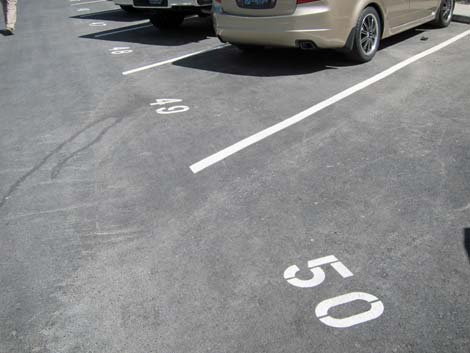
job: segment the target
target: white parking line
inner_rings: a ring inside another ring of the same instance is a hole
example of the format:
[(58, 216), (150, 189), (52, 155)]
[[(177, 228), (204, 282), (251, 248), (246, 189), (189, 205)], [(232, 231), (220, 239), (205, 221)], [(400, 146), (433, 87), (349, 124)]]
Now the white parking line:
[(372, 77), (353, 86), (313, 106), (289, 118), (246, 138), (190, 166), (191, 171), (195, 174), (218, 162), (268, 137), (293, 125), (334, 104), (371, 85), (389, 76), (415, 62), (444, 48), (457, 41), (469, 35), (470, 35), (470, 29), (446, 41), (407, 59)]
[(191, 53), (181, 56), (167, 60), (148, 65), (134, 69), (123, 72), (122, 71), (122, 75), (127, 75), (142, 71), (153, 68), (165, 65), (171, 63), (193, 56), (212, 51), (220, 49), (228, 46), (230, 44), (224, 44), (212, 48), (199, 51)]
[(105, 2), (109, 0), (94, 0), (96, 1), (83, 2), (79, 2), (71, 4), (71, 6), (77, 6), (81, 5), (97, 3), (101, 2)]
[(98, 38), (112, 35), (125, 32), (132, 31), (144, 28), (152, 27), (154, 25), (148, 24), (150, 22), (147, 20), (143, 21), (141, 21), (137, 23), (134, 23), (137, 25), (146, 23), (145, 24), (147, 25), (135, 27), (119, 30), (114, 31), (100, 34), (95, 35), (94, 38)]
[[(122, 10), (120, 9), (114, 9), (112, 10), (102, 11), (95, 13), (91, 14), (94, 15), (100, 15), (105, 14), (118, 12), (122, 12)], [(82, 15), (79, 17), (88, 17), (91, 15), (89, 14), (84, 14), (86, 15)]]

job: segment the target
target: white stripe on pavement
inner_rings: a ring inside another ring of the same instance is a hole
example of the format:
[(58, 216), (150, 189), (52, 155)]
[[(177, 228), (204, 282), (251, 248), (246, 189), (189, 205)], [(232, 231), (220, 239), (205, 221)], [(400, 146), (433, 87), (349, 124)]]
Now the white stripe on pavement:
[(194, 52), (181, 56), (163, 61), (148, 65), (134, 69), (123, 72), (122, 71), (122, 75), (127, 75), (142, 71), (161, 66), (171, 63), (193, 56), (220, 49), (228, 46), (230, 44), (223, 44), (212, 48)]
[(72, 6), (76, 6), (90, 4), (102, 2), (109, 1), (107, 0), (94, 0), (96, 1), (82, 2), (77, 2), (70, 5)]
[(111, 13), (118, 12), (122, 12), (122, 10), (120, 9), (112, 9), (114, 10), (109, 10), (97, 12), (90, 14), (80, 15), (80, 17), (90, 17), (92, 15), (98, 15)]
[(469, 35), (470, 35), (470, 29), (464, 32), (431, 48), (409, 58), (372, 77), (357, 84), (317, 104), (289, 118), (259, 132), (240, 141), (190, 166), (191, 171), (195, 174), (232, 155), (264, 139), (301, 121), (324, 109), (389, 76), (415, 62), (444, 48), (457, 41)]
[[(94, 38), (98, 38), (112, 35), (125, 32), (132, 31), (144, 28), (152, 27), (154, 25), (148, 24), (147, 25), (130, 28), (119, 30), (117, 30), (100, 34), (95, 35)], [(150, 23), (147, 21), (143, 21), (140, 23)], [(137, 24), (139, 24), (138, 22)]]

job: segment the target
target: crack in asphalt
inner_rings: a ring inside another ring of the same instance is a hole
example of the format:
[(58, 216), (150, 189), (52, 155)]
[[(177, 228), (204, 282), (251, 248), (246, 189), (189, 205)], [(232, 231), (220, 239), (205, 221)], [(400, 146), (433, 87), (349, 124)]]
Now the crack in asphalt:
[(71, 159), (80, 153), (84, 151), (100, 141), (107, 132), (121, 122), (124, 118), (120, 118), (115, 120), (112, 124), (106, 127), (92, 140), (84, 146), (78, 149), (73, 152), (68, 156), (62, 160), (55, 166), (53, 168), (51, 174), (51, 179), (55, 179), (60, 173), (65, 164)]
[(35, 165), (12, 184), (4, 196), (3, 195), (0, 201), (0, 209), (5, 205), (9, 198), (18, 188), (22, 184), (31, 176), (49, 161), (49, 159), (63, 149), (68, 144), (73, 141), (82, 134), (90, 129), (103, 122), (110, 119), (114, 119), (114, 122), (110, 125), (101, 130), (99, 134), (91, 141), (84, 146), (76, 150), (62, 160), (52, 169), (51, 176), (52, 180), (57, 177), (65, 164), (71, 159), (78, 154), (89, 148), (100, 141), (107, 132), (125, 119), (123, 118), (117, 118), (105, 117), (90, 123), (67, 139), (60, 144), (44, 157)]

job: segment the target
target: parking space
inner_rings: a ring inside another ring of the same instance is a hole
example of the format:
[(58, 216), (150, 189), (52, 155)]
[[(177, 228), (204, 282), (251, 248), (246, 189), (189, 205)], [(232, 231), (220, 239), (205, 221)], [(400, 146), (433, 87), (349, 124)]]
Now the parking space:
[(158, 31), (140, 13), (126, 13), (109, 1), (50, 0), (47, 4), (25, 0), (17, 35), (0, 39), (2, 128), (0, 132), (0, 222), (1, 309), (0, 352), (174, 352), (468, 352), (470, 316), (469, 281), (470, 146), (469, 93), (470, 25), (454, 23), (444, 30), (426, 25), (385, 40), (373, 62), (356, 65), (337, 52), (272, 49), (246, 54), (216, 38), (209, 18), (190, 17), (179, 30)]

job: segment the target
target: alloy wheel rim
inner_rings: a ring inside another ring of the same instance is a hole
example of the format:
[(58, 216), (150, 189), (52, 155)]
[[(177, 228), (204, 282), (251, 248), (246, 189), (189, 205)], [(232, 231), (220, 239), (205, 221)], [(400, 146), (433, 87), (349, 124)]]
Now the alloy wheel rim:
[(441, 11), (442, 13), (442, 17), (445, 21), (449, 21), (451, 17), (452, 13), (453, 4), (453, 0), (443, 0)]
[[(378, 22), (376, 17), (372, 14), (367, 14), (362, 21), (360, 35), (360, 39), (361, 47), (363, 51), (366, 55), (369, 55), (375, 51), (377, 47), (378, 43)], [(444, 0), (447, 1), (452, 1), (450, 0)]]

